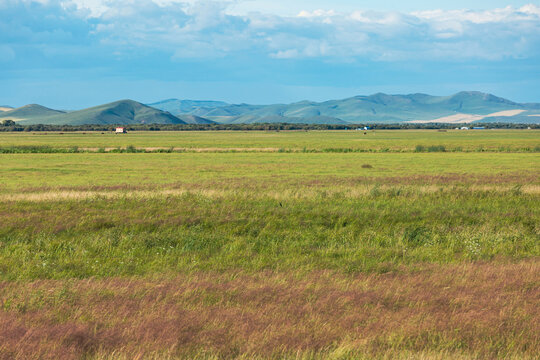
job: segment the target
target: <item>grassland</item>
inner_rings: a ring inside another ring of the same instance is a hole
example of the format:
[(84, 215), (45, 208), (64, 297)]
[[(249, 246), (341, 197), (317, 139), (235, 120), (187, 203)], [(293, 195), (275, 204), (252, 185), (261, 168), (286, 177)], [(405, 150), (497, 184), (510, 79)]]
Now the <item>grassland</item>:
[(153, 149), (157, 148), (168, 149), (173, 148), (200, 151), (236, 150), (241, 151), (289, 151), (321, 151), (333, 149), (346, 149), (354, 151), (400, 151), (409, 152), (414, 151), (418, 145), (426, 147), (435, 146), (442, 146), (448, 151), (512, 151), (540, 151), (539, 142), (540, 130), (497, 130), (469, 131), (451, 130), (444, 132), (433, 130), (384, 130), (370, 131), (365, 135), (360, 131), (350, 131), (270, 132), (242, 131), (202, 132), (164, 132), (132, 132), (120, 135), (96, 132), (80, 133), (0, 133), (0, 147), (5, 148), (13, 146), (50, 146), (68, 149), (75, 147), (86, 149), (111, 149), (132, 146), (143, 149)]
[[(124, 146), (212, 148), (206, 152), (138, 153), (44, 153), (0, 154), (0, 359), (53, 358), (91, 359), (172, 358), (408, 359), (487, 358), (535, 359), (540, 350), (540, 154), (533, 150), (540, 144), (537, 131), (454, 132), (391, 131), (364, 135), (378, 137), (367, 146), (358, 132), (224, 133), (132, 133), (125, 137), (104, 134), (0, 135), (0, 146), (38, 146), (103, 148)], [(360, 146), (368, 152), (264, 152), (260, 148), (319, 149)], [(413, 152), (418, 144), (461, 147), (461, 151), (424, 153)], [(252, 150), (225, 153), (221, 151), (236, 148)], [(394, 146), (395, 152), (379, 151)]]

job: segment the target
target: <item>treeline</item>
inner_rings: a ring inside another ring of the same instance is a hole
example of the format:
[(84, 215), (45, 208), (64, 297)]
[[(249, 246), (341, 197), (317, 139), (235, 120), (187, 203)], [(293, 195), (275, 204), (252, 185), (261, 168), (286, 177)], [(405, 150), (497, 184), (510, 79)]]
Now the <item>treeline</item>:
[[(115, 127), (123, 127), (130, 131), (241, 131), (286, 131), (333, 130), (349, 130), (362, 129), (365, 127), (376, 130), (423, 129), (435, 129), (444, 130), (453, 129), (463, 125), (449, 124), (413, 124), (409, 123), (393, 124), (307, 124), (273, 123), (229, 124), (147, 124), (125, 125), (48, 125), (41, 124), (31, 125), (21, 125), (11, 120), (4, 120), (0, 125), (0, 131), (9, 132), (39, 132), (43, 131), (58, 132), (89, 131), (99, 131), (104, 132), (115, 131)], [(487, 129), (540, 129), (540, 124), (487, 123), (485, 124), (476, 123), (473, 125), (468, 125), (470, 128), (475, 127), (483, 127)]]

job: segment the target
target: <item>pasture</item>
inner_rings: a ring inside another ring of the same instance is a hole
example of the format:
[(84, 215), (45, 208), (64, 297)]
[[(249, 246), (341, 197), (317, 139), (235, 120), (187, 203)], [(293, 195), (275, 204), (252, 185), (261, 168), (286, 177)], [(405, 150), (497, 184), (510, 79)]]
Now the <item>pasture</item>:
[[(540, 350), (540, 130), (446, 131), (359, 131), (285, 132), (134, 132), (123, 135), (92, 133), (0, 133), (0, 148), (25, 151), (0, 154), (0, 358), (145, 359), (283, 358), (288, 359), (446, 359), (535, 359)], [(110, 150), (130, 147), (142, 152), (120, 152)], [(418, 145), (439, 150), (418, 152)], [(62, 154), (58, 149), (78, 149)]]
[(448, 151), (540, 151), (540, 130), (472, 130), (468, 131), (454, 130), (442, 131), (432, 130), (369, 130), (365, 136), (363, 131), (348, 130), (350, 131), (280, 131), (216, 131), (212, 132), (202, 131), (165, 131), (151, 132), (141, 131), (118, 135), (111, 132), (65, 133), (24, 132), (20, 133), (0, 133), (0, 147), (4, 148), (12, 146), (48, 146), (62, 148), (70, 148), (75, 147), (92, 150), (133, 146), (144, 149), (167, 149), (174, 148), (193, 151), (301, 151), (320, 151), (336, 149), (358, 151), (379, 152), (383, 151), (404, 152), (414, 151), (418, 145), (426, 147), (435, 146), (442, 146)]

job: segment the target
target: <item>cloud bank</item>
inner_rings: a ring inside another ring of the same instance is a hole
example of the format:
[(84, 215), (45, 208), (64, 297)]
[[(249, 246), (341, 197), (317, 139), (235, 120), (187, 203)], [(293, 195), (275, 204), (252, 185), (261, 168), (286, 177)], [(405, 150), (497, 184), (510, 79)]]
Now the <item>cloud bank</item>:
[(0, 62), (27, 61), (29, 55), (44, 62), (53, 59), (73, 65), (79, 62), (83, 65), (108, 59), (124, 60), (140, 58), (157, 54), (170, 60), (248, 56), (273, 59), (321, 59), (325, 61), (396, 61), (425, 60), (463, 61), (469, 59), (479, 59), (493, 61), (509, 58), (537, 58), (540, 54), (540, 7), (530, 4), (518, 8), (510, 7), (481, 11), (458, 10), (454, 11), (433, 10), (411, 13), (366, 11), (342, 13), (331, 10), (303, 11), (293, 17), (259, 13), (233, 15), (228, 12), (231, 2), (203, 1), (180, 2), (141, 0), (100, 1), (0, 0)]
[[(463, 90), (480, 90), (524, 102), (540, 102), (540, 6), (530, 5), (484, 10), (427, 10), (416, 12), (353, 10), (344, 13), (343, 7), (299, 11), (292, 16), (266, 11), (236, 11), (241, 4), (271, 3), (265, 0), (243, 3), (248, 0), (0, 0), (0, 103), (19, 106), (29, 103), (39, 103), (58, 108), (79, 108), (127, 97), (150, 102), (172, 97), (217, 99), (233, 102), (269, 103), (295, 101), (304, 99), (323, 100), (377, 92), (401, 93), (424, 92), (442, 95)], [(273, 4), (284, 6), (285, 1), (273, 0)], [(332, 6), (332, 1), (317, 1)]]

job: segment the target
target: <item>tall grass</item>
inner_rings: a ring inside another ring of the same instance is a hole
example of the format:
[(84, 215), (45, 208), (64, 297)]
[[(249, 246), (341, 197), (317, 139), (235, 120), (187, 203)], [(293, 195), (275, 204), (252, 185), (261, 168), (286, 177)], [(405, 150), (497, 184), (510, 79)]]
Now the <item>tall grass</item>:
[(37, 154), (42, 153), (75, 153), (84, 152), (76, 146), (66, 147), (54, 147), (47, 145), (19, 145), (21, 146), (16, 146), (0, 147), (0, 154), (12, 154), (35, 153)]
[(0, 277), (6, 279), (70, 278), (139, 275), (175, 271), (243, 269), (247, 271), (332, 269), (348, 273), (389, 271), (403, 265), (425, 262), (446, 263), (503, 258), (512, 259), (540, 256), (540, 244), (537, 227), (539, 210), (537, 196), (514, 191), (496, 193), (459, 191), (422, 194), (396, 188), (382, 189), (375, 187), (367, 197), (350, 198), (338, 193), (327, 195), (324, 191), (314, 197), (282, 200), (238, 194), (215, 198), (194, 193), (162, 198), (124, 198), (35, 203), (31, 202), (1, 203), (0, 214), (3, 220), (0, 229)]
[(536, 309), (538, 294), (535, 286), (540, 268), (538, 264), (523, 261), (518, 263), (496, 264), (473, 263), (454, 265), (418, 267), (401, 273), (344, 275), (336, 272), (318, 271), (305, 274), (266, 271), (250, 274), (234, 269), (222, 272), (169, 273), (151, 277), (118, 278), (0, 283), (0, 354), (6, 358), (78, 359), (375, 359), (536, 359), (540, 345), (540, 315)]
[(538, 136), (533, 132), (378, 132), (363, 136), (350, 132), (285, 133), (140, 133), (111, 137), (94, 134), (45, 135), (0, 135), (0, 253), (0, 358), (79, 359), (447, 359), (535, 359), (540, 350), (538, 300), (539, 296), (540, 222)]

